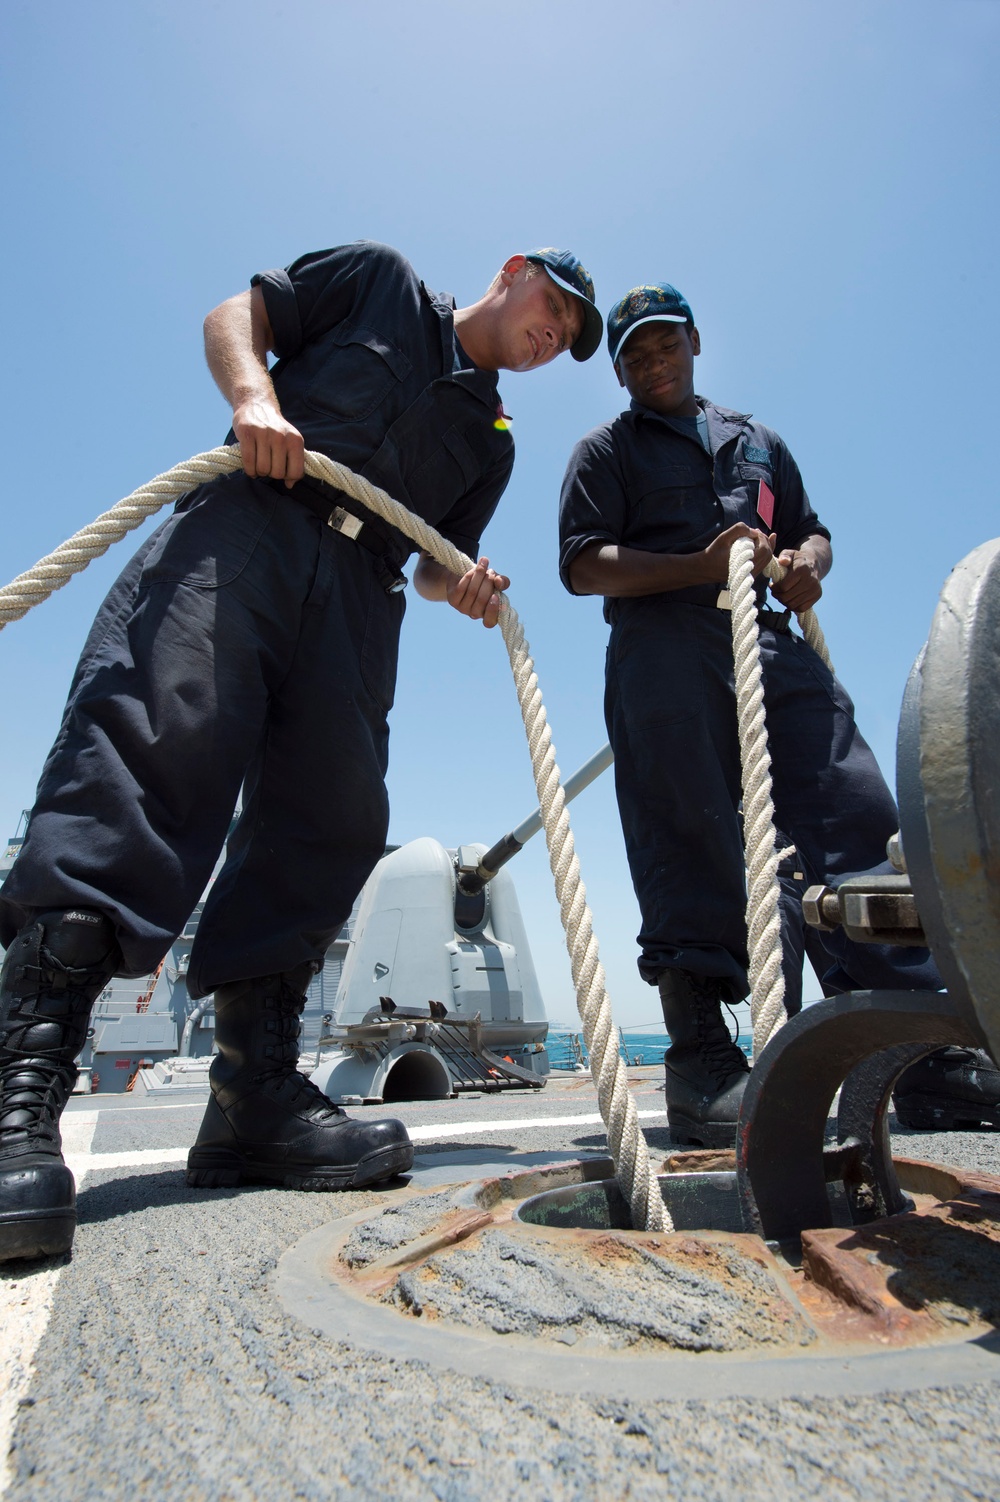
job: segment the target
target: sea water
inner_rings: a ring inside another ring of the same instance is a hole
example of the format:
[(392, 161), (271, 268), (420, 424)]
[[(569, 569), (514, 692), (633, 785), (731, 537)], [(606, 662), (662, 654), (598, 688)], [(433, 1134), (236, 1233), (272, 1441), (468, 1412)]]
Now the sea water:
[[(620, 1054), (630, 1066), (661, 1064), (670, 1040), (665, 1031), (652, 1029), (620, 1030)], [(581, 1027), (574, 1028), (552, 1024), (546, 1042), (551, 1068), (555, 1070), (574, 1070), (580, 1062), (587, 1066), (588, 1058)], [(751, 1034), (740, 1029), (737, 1042), (748, 1057), (751, 1051)]]

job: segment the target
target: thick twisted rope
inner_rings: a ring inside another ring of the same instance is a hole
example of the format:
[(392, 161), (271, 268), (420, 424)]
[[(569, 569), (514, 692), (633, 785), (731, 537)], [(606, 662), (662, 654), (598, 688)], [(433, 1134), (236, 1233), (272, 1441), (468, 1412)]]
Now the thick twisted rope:
[[(796, 615), (797, 620), (806, 642), (820, 657), (829, 670), (833, 672), (833, 666), (825, 638), (814, 610), (810, 608)], [(788, 571), (774, 559), (764, 570), (772, 582), (780, 583)]]
[[(610, 1149), (623, 1192), (631, 1206), (633, 1225), (649, 1230), (672, 1230), (651, 1164), (618, 1046), (618, 1039), (570, 825), (550, 731), (534, 665), (517, 612), (503, 596), (499, 624), (507, 648), (527, 737), (536, 787), (583, 1029)], [(0, 591), (0, 626), (23, 615), (165, 504), (206, 481), (242, 467), (238, 448), (222, 447), (197, 456), (146, 483)], [(328, 457), (308, 450), (305, 456), (306, 473), (353, 497), (407, 536), (451, 572), (462, 576), (474, 562), (424, 521), (367, 480)]]
[[(766, 729), (756, 601), (753, 576), (754, 543), (748, 537), (735, 542), (730, 553), (729, 578), (738, 721), (742, 769), (743, 811), (747, 874), (747, 924), (751, 996), (750, 1003), (754, 1058), (758, 1057), (771, 1036), (785, 1020), (778, 876), (779, 857), (776, 850), (770, 759)], [(808, 643), (832, 669), (829, 653), (815, 614), (810, 608), (797, 617)], [(787, 571), (774, 560), (765, 571), (772, 582), (780, 582)]]
[(205, 482), (242, 466), (238, 450), (224, 447), (198, 455), (149, 481), (82, 529), (27, 571), (0, 589), (0, 628), (24, 615), (65, 583), (166, 504)]
[(600, 1107), (619, 1181), (631, 1208), (633, 1226), (649, 1230), (673, 1230), (650, 1160), (647, 1145), (638, 1123), (634, 1098), (629, 1090), (595, 936), (547, 718), (534, 667), (517, 612), (504, 600), (499, 622), (508, 651), (528, 740), (536, 788), (571, 966), (578, 1007)]

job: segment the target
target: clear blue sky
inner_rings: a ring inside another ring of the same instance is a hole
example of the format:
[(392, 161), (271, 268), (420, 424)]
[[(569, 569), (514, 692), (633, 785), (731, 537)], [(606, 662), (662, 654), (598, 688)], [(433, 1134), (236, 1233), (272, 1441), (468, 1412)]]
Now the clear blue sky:
[[(891, 781), (899, 697), (949, 567), (999, 528), (991, 445), (997, 407), (997, 148), (1000, 5), (996, 0), (766, 0), (677, 0), (512, 7), (390, 0), (115, 0), (6, 0), (0, 18), (5, 313), (3, 583), (151, 475), (221, 440), (228, 416), (201, 359), (202, 315), (259, 270), (341, 241), (370, 236), (399, 246), (431, 286), (474, 301), (508, 254), (542, 243), (573, 247), (592, 271), (603, 310), (636, 281), (669, 278), (688, 295), (703, 337), (698, 389), (779, 429), (800, 462), (815, 507), (834, 533), (835, 563), (820, 610), (835, 661)], [(393, 727), (391, 838), (431, 834), (446, 843), (497, 838), (534, 807), (530, 770), (502, 642), (444, 609), (410, 599)], [(600, 746), (604, 627), (597, 601), (571, 599), (556, 581), (556, 501), (565, 459), (577, 437), (621, 408), (619, 389), (605, 354), (501, 382), (519, 450), (514, 478), (485, 543), (506, 572), (534, 650), (564, 772)], [(38, 779), (89, 619), (126, 556), (127, 542), (0, 637), (5, 716), (0, 758), (0, 835), (10, 834)], [(574, 828), (619, 1022), (653, 1019), (656, 1000), (634, 971), (636, 917), (609, 776), (574, 805)], [(572, 994), (541, 837), (513, 866), (551, 1017), (573, 1016)]]

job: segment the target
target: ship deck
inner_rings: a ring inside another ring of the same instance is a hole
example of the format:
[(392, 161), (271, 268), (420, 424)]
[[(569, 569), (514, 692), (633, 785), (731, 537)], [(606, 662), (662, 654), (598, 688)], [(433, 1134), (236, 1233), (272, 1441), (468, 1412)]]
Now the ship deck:
[[(1000, 1495), (1000, 1381), (916, 1386), (909, 1390), (815, 1397), (738, 1396), (639, 1401), (605, 1390), (555, 1396), (524, 1374), (516, 1381), (470, 1377), (334, 1338), (290, 1316), (274, 1294), (278, 1259), (307, 1233), (349, 1212), (387, 1203), (399, 1187), (332, 1195), (265, 1189), (189, 1190), (182, 1169), (205, 1102), (200, 1094), (169, 1102), (125, 1096), (74, 1098), (63, 1121), (67, 1152), (78, 1176), (80, 1224), (73, 1256), (56, 1263), (7, 1267), (0, 1283), (5, 1349), (0, 1397), (0, 1455), (11, 1445), (5, 1495), (14, 1502), (48, 1496), (113, 1499), (154, 1492), (167, 1498), (364, 1497), (471, 1499), (531, 1493), (539, 1498), (799, 1496), (927, 1499)], [(556, 1074), (544, 1089), (357, 1110), (355, 1114), (398, 1114), (410, 1128), (417, 1154), (411, 1183), (426, 1186), (482, 1178), (606, 1150), (590, 1077)], [(894, 1140), (907, 1154), (1000, 1174), (1000, 1133), (899, 1133)], [(660, 1069), (630, 1070), (643, 1126), (654, 1152), (669, 1148)]]

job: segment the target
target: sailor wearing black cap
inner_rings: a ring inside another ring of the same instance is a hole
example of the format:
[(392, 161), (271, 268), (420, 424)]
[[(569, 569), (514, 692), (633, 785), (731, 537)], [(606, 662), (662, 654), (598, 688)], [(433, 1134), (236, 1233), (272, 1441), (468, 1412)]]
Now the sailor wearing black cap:
[[(409, 539), (378, 523), (339, 492), (302, 477), (304, 448), (325, 452), (388, 491), (472, 557), (510, 476), (514, 447), (497, 388), (497, 371), (538, 369), (566, 350), (583, 360), (598, 348), (603, 327), (590, 278), (573, 254), (548, 248), (511, 256), (480, 300), (456, 312), (452, 298), (431, 292), (397, 251), (370, 241), (303, 256), (286, 269), (266, 271), (206, 319), (206, 352), (212, 373), (230, 403), (245, 470), (192, 491), (132, 559), (103, 606), (84, 650), (58, 737), (44, 770), (23, 848), (0, 897), (0, 936), (9, 947), (0, 985), (0, 1260), (65, 1251), (75, 1224), (73, 1179), (60, 1158), (57, 1120), (73, 1083), (92, 1003), (112, 975), (136, 976), (153, 970), (201, 898), (243, 787), (243, 810), (198, 926), (186, 983), (193, 999), (215, 991), (217, 1056), (211, 1069), (212, 1098), (189, 1164), (189, 1183), (210, 1186), (249, 1179), (315, 1189), (357, 1186), (408, 1168), (413, 1150), (400, 1122), (350, 1122), (296, 1070), (298, 1022), (306, 988), (384, 847), (389, 813), (384, 782)], [(492, 627), (507, 580), (483, 559), (460, 580), (424, 555), (413, 572), (416, 590)]]
[[(666, 282), (632, 288), (608, 314), (608, 347), (619, 382), (632, 398), (629, 410), (585, 436), (571, 455), (562, 490), (560, 573), (571, 593), (603, 595), (611, 633), (607, 656), (605, 714), (615, 757), (616, 788), (629, 862), (642, 917), (640, 973), (658, 988), (671, 1045), (665, 1057), (668, 1116), (676, 1138), (706, 1146), (731, 1145), (748, 1066), (723, 1020), (722, 1005), (748, 995), (743, 845), (739, 817), (740, 773), (727, 582), (729, 553), (735, 538), (753, 538), (757, 576), (774, 553), (789, 572), (771, 591), (781, 609), (766, 605), (765, 581), (758, 579), (760, 635), (776, 820), (795, 847), (808, 885), (884, 866), (886, 841), (899, 827), (894, 803), (871, 751), (854, 723), (853, 705), (839, 681), (789, 625), (789, 613), (815, 604), (832, 560), (828, 531), (810, 506), (797, 465), (777, 432), (694, 394), (694, 362), (702, 346), (689, 304)], [(927, 951), (850, 943), (840, 931), (821, 936), (830, 954), (826, 985), (835, 990), (869, 987), (938, 988), (941, 982)]]

